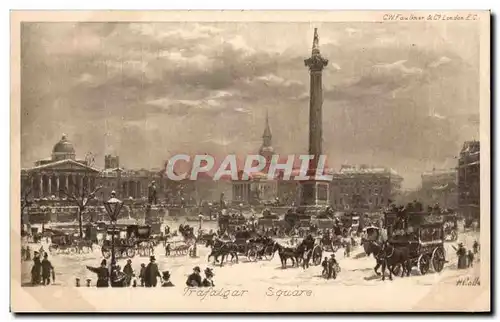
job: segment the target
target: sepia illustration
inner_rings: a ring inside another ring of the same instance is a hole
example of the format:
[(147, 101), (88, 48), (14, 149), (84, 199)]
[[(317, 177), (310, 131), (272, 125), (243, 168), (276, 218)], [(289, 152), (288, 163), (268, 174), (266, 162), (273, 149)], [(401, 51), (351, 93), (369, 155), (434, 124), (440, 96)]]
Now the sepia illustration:
[(294, 312), (457, 311), (490, 311), (490, 243), (489, 12), (288, 12), (278, 16), (270, 12), (96, 12), (90, 13), (14, 12), (12, 16), (12, 186), (11, 223), (12, 311)]

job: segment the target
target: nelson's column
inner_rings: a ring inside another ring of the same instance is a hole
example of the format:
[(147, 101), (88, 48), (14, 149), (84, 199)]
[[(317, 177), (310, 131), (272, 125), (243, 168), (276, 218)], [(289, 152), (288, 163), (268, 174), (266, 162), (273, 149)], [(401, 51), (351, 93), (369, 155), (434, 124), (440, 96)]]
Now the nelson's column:
[(329, 203), (329, 188), (330, 182), (326, 181), (316, 180), (315, 177), (318, 161), (322, 153), (322, 105), (323, 101), (322, 88), (322, 74), (323, 68), (327, 66), (328, 60), (321, 56), (319, 48), (319, 40), (317, 32), (317, 28), (315, 28), (312, 49), (312, 56), (304, 61), (310, 72), (310, 95), (309, 118), (309, 155), (313, 155), (314, 159), (310, 160), (308, 174), (310, 180), (300, 182), (300, 205), (310, 207), (325, 205)]

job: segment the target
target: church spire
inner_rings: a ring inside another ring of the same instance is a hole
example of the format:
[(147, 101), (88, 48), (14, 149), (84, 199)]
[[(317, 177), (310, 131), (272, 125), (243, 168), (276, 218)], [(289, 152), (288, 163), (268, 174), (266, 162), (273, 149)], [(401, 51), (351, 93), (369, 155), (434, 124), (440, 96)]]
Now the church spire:
[(263, 146), (271, 146), (272, 135), (271, 132), (269, 122), (269, 118), (268, 111), (266, 108), (266, 114), (265, 127), (263, 135)]
[(266, 108), (266, 115), (265, 126), (264, 131), (262, 137), (263, 141), (259, 151), (259, 154), (263, 156), (267, 159), (270, 159), (273, 153), (272, 140), (272, 136), (269, 123), (269, 118), (268, 111)]

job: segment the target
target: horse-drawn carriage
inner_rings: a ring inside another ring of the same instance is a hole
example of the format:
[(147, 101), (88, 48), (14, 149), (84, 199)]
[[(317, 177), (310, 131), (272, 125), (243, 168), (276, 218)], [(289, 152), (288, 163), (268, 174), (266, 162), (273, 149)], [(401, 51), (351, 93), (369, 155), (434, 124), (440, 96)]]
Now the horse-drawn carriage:
[[(106, 230), (107, 238), (103, 241), (103, 245), (101, 247), (101, 251), (104, 258), (108, 258), (111, 256), (112, 248), (112, 240), (114, 239), (115, 258), (133, 257), (137, 254), (140, 256), (151, 256), (154, 252), (154, 243), (151, 238), (151, 227), (148, 225), (130, 225), (123, 229), (116, 228)], [(114, 233), (114, 238), (111, 238)]]
[(49, 246), (49, 252), (54, 253), (72, 254), (79, 253), (88, 253), (92, 251), (92, 241), (88, 240), (82, 239), (71, 234), (58, 231), (50, 231), (48, 229), (46, 233), (51, 235), (51, 243)]
[(173, 237), (169, 239), (165, 242), (165, 255), (168, 256), (183, 256), (188, 254), (190, 249), (196, 241), (193, 239), (187, 239), (181, 236), (177, 236), (179, 237)]
[(249, 261), (257, 261), (259, 252), (262, 248), (257, 243), (252, 240), (252, 235), (250, 231), (237, 231), (234, 236), (234, 243), (236, 247), (236, 251), (238, 255), (242, 255), (246, 256)]
[[(441, 272), (446, 261), (445, 256), (444, 241), (443, 220), (442, 216), (438, 216), (422, 212), (415, 213), (407, 212), (401, 213), (385, 213), (385, 219), (387, 234), (387, 243), (395, 249), (402, 249), (406, 248), (408, 251), (408, 268), (416, 267), (422, 275), (426, 274), (432, 267), (435, 272)], [(398, 275), (399, 268), (393, 272)]]

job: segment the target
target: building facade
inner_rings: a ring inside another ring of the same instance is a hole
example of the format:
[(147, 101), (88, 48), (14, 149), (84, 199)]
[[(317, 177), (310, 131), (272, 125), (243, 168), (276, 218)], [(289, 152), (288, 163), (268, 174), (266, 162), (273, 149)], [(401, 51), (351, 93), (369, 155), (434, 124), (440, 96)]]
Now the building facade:
[(40, 199), (64, 199), (71, 195), (81, 195), (93, 191), (98, 185), (98, 179), (100, 175), (100, 171), (93, 167), (89, 166), (85, 160), (77, 160), (74, 147), (64, 134), (60, 141), (54, 145), (50, 159), (36, 161), (34, 167), (21, 170), (21, 195), (29, 194), (31, 198)]
[(424, 204), (429, 205), (439, 204), (442, 208), (456, 208), (458, 202), (457, 179), (457, 169), (433, 169), (432, 171), (424, 172), (421, 177), (422, 181), (420, 189), (420, 199)]
[(397, 172), (392, 169), (381, 167), (373, 167), (366, 165), (355, 166), (349, 165), (343, 165), (339, 171), (333, 175), (333, 179), (331, 183), (331, 204), (333, 208), (340, 211), (344, 210), (369, 211), (378, 211), (387, 206), (391, 201), (395, 199), (400, 192), (403, 179)]
[(463, 215), (471, 217), (472, 216), (479, 218), (480, 202), (480, 141), (466, 141), (463, 146), (460, 153), (458, 163), (458, 202), (459, 210)]

